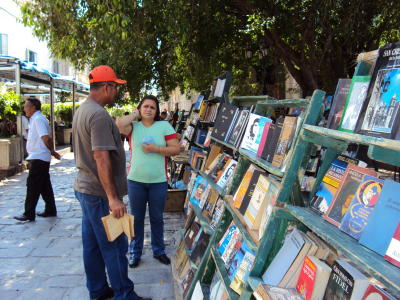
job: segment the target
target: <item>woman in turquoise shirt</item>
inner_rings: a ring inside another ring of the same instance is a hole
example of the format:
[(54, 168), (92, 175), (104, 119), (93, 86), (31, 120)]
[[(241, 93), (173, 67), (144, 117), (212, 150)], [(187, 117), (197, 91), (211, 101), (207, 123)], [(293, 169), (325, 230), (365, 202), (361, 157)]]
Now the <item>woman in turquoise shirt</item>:
[(134, 217), (134, 222), (135, 238), (131, 241), (130, 248), (130, 253), (129, 266), (134, 268), (138, 266), (143, 251), (144, 231), (144, 220), (148, 203), (151, 228), (151, 244), (154, 258), (158, 259), (162, 264), (170, 264), (170, 260), (166, 255), (163, 235), (164, 231), (163, 213), (165, 202), (167, 195), (167, 157), (179, 154), (180, 150), (177, 134), (168, 122), (160, 120), (160, 113), (158, 100), (155, 96), (149, 95), (143, 98), (139, 104), (137, 111), (130, 115), (119, 118), (116, 123), (121, 133), (130, 137), (132, 153), (131, 158), (131, 165), (128, 174), (128, 192), (131, 210)]

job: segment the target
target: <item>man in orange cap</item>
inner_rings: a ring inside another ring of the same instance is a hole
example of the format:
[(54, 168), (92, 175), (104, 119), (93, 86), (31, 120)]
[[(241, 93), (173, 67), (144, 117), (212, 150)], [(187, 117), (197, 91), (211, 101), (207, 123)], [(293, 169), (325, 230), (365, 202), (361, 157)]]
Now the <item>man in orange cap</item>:
[[(93, 69), (89, 75), (90, 89), (89, 98), (82, 104), (74, 115), (73, 126), (73, 144), (75, 155), (75, 160), (78, 173), (74, 186), (76, 198), (80, 201), (82, 212), (82, 226), (83, 258), (87, 281), (87, 286), (91, 299), (106, 299), (114, 296), (115, 300), (123, 300), (145, 299), (134, 293), (134, 285), (128, 276), (128, 263), (126, 255), (128, 247), (126, 235), (122, 235), (112, 242), (108, 242), (104, 228), (102, 224), (101, 217), (108, 215), (110, 211), (117, 218), (122, 217), (127, 211), (122, 199), (127, 193), (126, 166), (125, 153), (119, 132), (113, 120), (103, 107), (113, 102), (117, 94), (119, 85), (127, 82), (118, 78), (112, 68), (108, 66), (102, 65)], [(106, 268), (112, 289), (108, 284), (105, 270)]]

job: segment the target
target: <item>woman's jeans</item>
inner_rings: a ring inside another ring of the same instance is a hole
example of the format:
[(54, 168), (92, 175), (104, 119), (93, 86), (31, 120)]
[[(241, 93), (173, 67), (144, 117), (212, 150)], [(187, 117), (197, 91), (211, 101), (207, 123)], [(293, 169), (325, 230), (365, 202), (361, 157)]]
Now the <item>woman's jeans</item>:
[(75, 191), (75, 196), (80, 202), (82, 209), (82, 233), (84, 266), (87, 279), (87, 287), (90, 294), (90, 298), (98, 298), (104, 295), (108, 288), (107, 278), (105, 271), (106, 267), (111, 286), (114, 291), (114, 300), (134, 300), (138, 298), (134, 290), (134, 285), (128, 276), (128, 261), (126, 255), (128, 244), (126, 236), (123, 234), (112, 242), (108, 241), (101, 219), (101, 217), (108, 215), (109, 211), (108, 201), (98, 196), (86, 194)]
[(135, 238), (131, 241), (130, 250), (131, 258), (140, 258), (143, 252), (144, 236), (144, 221), (146, 213), (146, 207), (148, 203), (151, 228), (151, 244), (154, 257), (165, 254), (164, 235), (164, 229), (163, 214), (167, 193), (167, 182), (157, 183), (144, 183), (128, 180), (128, 192), (131, 210), (131, 214), (134, 215), (134, 228)]

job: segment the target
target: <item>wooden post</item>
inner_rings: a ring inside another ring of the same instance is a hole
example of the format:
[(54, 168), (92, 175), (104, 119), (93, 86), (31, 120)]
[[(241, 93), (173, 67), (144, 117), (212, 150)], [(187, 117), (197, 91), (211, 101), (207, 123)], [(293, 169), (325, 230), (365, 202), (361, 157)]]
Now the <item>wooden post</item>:
[[(24, 159), (24, 152), (25, 154), (24, 143), (23, 133), (22, 122), (22, 113), (20, 113), (17, 117), (17, 134), (21, 137), (20, 146), (21, 151), (20, 152), (20, 161), (21, 163)], [(20, 65), (19, 61), (17, 62), (16, 62), (14, 66), (15, 70), (15, 84), (16, 82), (15, 91), (16, 93), (20, 98), (22, 101), (21, 88), (21, 78)]]

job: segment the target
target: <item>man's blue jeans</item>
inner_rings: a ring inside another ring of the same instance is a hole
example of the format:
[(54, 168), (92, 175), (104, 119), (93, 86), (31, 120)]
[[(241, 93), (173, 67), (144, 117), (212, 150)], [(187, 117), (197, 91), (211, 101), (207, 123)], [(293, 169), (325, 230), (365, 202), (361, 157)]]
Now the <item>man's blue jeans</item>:
[(146, 213), (146, 206), (149, 205), (149, 212), (151, 228), (151, 244), (154, 257), (165, 254), (164, 235), (164, 229), (163, 214), (167, 193), (167, 182), (157, 183), (144, 183), (128, 180), (128, 192), (132, 216), (134, 214), (134, 224), (135, 238), (131, 241), (130, 248), (131, 257), (140, 258), (142, 254), (144, 239), (144, 221)]
[(84, 264), (87, 280), (87, 287), (90, 294), (90, 298), (97, 298), (103, 295), (108, 288), (107, 278), (105, 271), (106, 267), (111, 286), (114, 291), (114, 300), (134, 300), (138, 297), (134, 291), (134, 285), (128, 276), (128, 263), (126, 255), (128, 247), (127, 237), (123, 234), (112, 242), (108, 241), (101, 219), (101, 217), (108, 215), (109, 211), (108, 201), (101, 197), (82, 193), (75, 191), (75, 196), (80, 202), (82, 209), (82, 228), (83, 256)]

